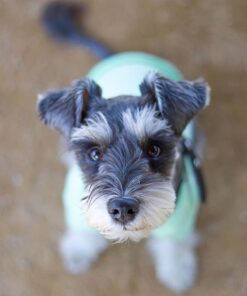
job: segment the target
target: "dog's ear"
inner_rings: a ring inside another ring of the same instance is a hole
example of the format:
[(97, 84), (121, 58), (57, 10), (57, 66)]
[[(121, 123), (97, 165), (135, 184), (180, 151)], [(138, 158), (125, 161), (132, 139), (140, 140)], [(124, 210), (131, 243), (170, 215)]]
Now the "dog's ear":
[(180, 81), (174, 81), (164, 77), (158, 73), (149, 73), (145, 78), (143, 82), (140, 86), (141, 92), (143, 96), (149, 94), (154, 99), (160, 113), (162, 117), (166, 119), (176, 134), (180, 136), (189, 121), (201, 110), (208, 105), (210, 100), (209, 96), (210, 90), (209, 86), (201, 79), (193, 81), (188, 81), (184, 80)]
[(56, 129), (60, 132), (67, 138), (68, 138), (71, 132), (72, 128), (80, 126), (86, 113), (88, 110), (91, 104), (101, 99), (101, 88), (93, 81), (87, 78), (75, 81), (70, 88), (64, 89), (45, 92), (38, 96), (37, 108), (41, 119), (47, 125)]

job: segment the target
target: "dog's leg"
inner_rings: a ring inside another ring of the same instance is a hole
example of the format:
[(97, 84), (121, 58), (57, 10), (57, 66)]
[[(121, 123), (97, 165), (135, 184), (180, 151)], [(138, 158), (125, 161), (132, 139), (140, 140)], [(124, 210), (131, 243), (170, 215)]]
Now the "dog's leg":
[(181, 241), (177, 241), (169, 239), (154, 238), (153, 236), (148, 243), (148, 248), (153, 258), (157, 277), (161, 283), (165, 285), (170, 289), (177, 293), (181, 293), (185, 292), (193, 286), (197, 276), (197, 259), (195, 249), (198, 244), (199, 240), (198, 234), (194, 233), (188, 236), (185, 240)]
[(107, 245), (107, 241), (97, 232), (92, 230), (93, 231), (87, 231), (79, 233), (80, 232), (73, 232), (69, 231), (65, 233), (60, 242), (60, 253), (62, 257), (65, 266), (68, 271), (74, 274), (78, 274), (78, 273), (87, 271), (96, 260), (101, 253), (106, 249)]

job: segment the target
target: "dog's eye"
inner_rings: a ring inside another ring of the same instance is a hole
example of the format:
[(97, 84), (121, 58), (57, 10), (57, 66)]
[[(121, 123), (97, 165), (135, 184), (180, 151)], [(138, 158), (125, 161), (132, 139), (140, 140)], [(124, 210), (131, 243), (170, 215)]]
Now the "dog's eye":
[(150, 158), (155, 158), (159, 156), (161, 152), (161, 150), (159, 146), (155, 145), (149, 145), (147, 148), (147, 152), (148, 156), (152, 157)]
[(100, 161), (98, 160), (102, 159), (103, 155), (102, 151), (98, 148), (92, 148), (89, 152), (88, 154), (91, 160), (96, 161)]

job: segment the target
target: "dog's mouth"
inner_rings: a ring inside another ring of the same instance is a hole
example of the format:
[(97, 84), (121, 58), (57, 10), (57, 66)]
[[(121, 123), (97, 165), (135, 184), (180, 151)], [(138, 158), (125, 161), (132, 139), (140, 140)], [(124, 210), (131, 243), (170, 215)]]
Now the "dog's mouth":
[[(141, 215), (142, 211), (138, 214), (134, 220), (126, 223), (122, 223), (118, 221), (114, 221), (111, 216), (106, 214), (104, 216), (102, 211), (98, 211), (101, 219), (96, 215), (92, 215), (88, 216), (89, 220), (89, 225), (97, 229), (105, 238), (110, 240), (114, 242), (123, 242), (129, 240), (138, 242), (143, 239), (148, 237), (152, 231), (161, 225), (166, 222), (172, 212), (175, 209), (171, 207), (169, 211), (167, 209), (159, 215), (159, 219), (148, 219), (145, 215)], [(92, 220), (92, 216), (93, 218), (97, 217), (96, 224), (94, 219)]]
[(129, 240), (137, 242), (145, 238), (150, 234), (151, 230), (152, 229), (144, 229), (138, 228), (134, 229), (122, 228), (122, 231), (113, 232), (111, 231), (105, 231), (101, 232), (105, 237), (105, 238), (109, 239), (114, 242), (119, 243), (121, 243)]
[(88, 203), (85, 209), (85, 213), (87, 220), (89, 226), (95, 228), (104, 236), (108, 239), (115, 242), (122, 242), (127, 240), (138, 241), (149, 236), (152, 231), (163, 224), (173, 212), (175, 207), (175, 195), (173, 190), (169, 187), (166, 192), (166, 182), (163, 187), (156, 190), (152, 187), (148, 193), (142, 195), (142, 199), (138, 199), (138, 203), (134, 198), (126, 197), (109, 199), (107, 195), (105, 200), (101, 194), (100, 197), (94, 198), (94, 202)]
[(151, 226), (147, 227), (148, 226), (137, 227), (133, 227), (132, 225), (132, 227), (127, 225), (123, 225), (123, 231), (136, 232), (141, 231), (145, 231), (150, 230), (151, 232)]

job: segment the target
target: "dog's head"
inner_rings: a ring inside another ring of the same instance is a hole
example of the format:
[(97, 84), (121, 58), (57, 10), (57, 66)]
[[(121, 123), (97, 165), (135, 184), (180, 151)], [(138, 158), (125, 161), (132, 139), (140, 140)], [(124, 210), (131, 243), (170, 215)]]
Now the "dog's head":
[(100, 88), (96, 83), (89, 79), (78, 80), (69, 88), (42, 94), (38, 102), (38, 108), (41, 118), (46, 124), (59, 130), (68, 141), (75, 154), (88, 186), (88, 195), (84, 198), (86, 215), (91, 226), (96, 228), (107, 237), (114, 240), (121, 241), (128, 239), (137, 240), (147, 236), (151, 230), (161, 225), (174, 210), (176, 198), (172, 181), (177, 151), (177, 144), (183, 130), (189, 121), (202, 109), (208, 104), (209, 98), (208, 86), (201, 80), (191, 81), (173, 81), (166, 78), (157, 73), (152, 73), (147, 75), (140, 87), (142, 96), (121, 96), (106, 100), (102, 98)]

